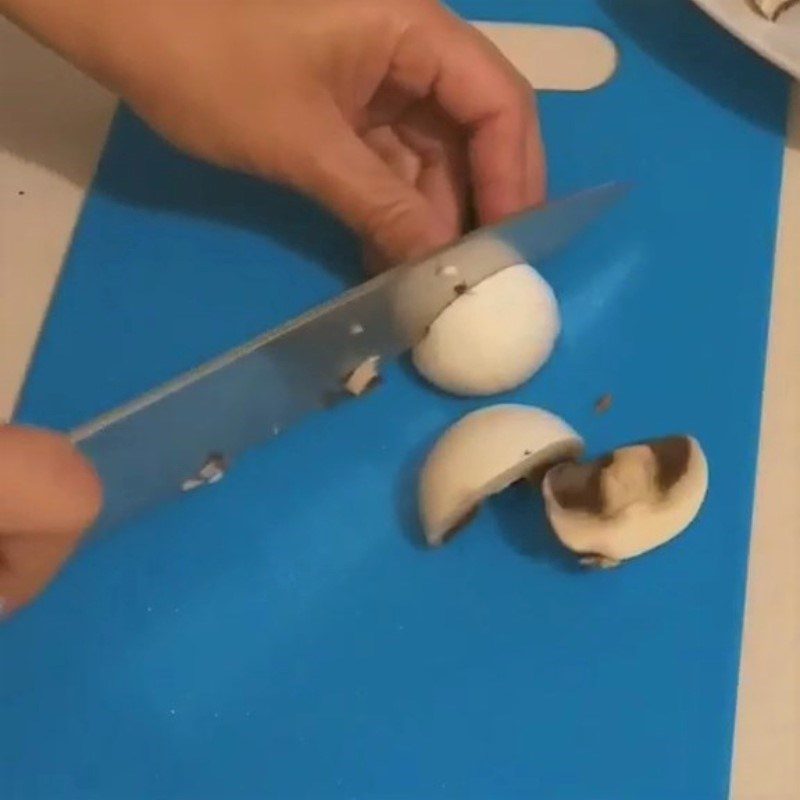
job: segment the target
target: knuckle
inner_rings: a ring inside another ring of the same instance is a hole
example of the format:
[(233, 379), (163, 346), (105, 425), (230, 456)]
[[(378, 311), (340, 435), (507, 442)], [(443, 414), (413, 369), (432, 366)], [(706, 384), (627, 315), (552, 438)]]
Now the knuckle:
[(425, 166), (432, 166), (440, 164), (446, 160), (447, 150), (444, 141), (438, 138), (429, 138), (424, 141), (417, 144), (416, 146), (420, 159)]
[(418, 212), (414, 204), (405, 198), (395, 198), (373, 204), (364, 215), (361, 233), (382, 253), (391, 258), (404, 257), (415, 242), (420, 240), (424, 233), (420, 225)]
[(411, 212), (408, 202), (403, 199), (399, 198), (379, 202), (371, 204), (364, 215), (363, 224), (363, 232), (372, 238), (379, 239), (391, 231), (406, 225)]

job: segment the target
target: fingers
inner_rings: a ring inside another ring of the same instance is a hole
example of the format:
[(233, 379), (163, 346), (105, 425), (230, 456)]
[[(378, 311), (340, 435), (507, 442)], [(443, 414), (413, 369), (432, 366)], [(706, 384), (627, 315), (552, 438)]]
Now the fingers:
[(519, 106), (515, 109), (509, 108), (481, 120), (475, 127), (470, 144), (470, 165), (475, 206), (480, 224), (492, 223), (520, 210), (543, 200), (544, 193), (543, 172), (537, 165), (542, 162), (534, 138), (530, 132), (532, 128), (527, 114)]
[[(481, 224), (490, 223), (544, 199), (544, 160), (538, 123), (533, 108), (533, 94), (529, 87), (498, 63), (489, 43), (471, 42), (465, 37), (463, 44), (455, 45), (446, 58), (437, 88), (437, 97), (445, 109), (470, 129), (469, 149), (470, 167), (475, 207)], [(468, 78), (467, 64), (475, 65), (472, 69), (481, 70), (481, 77), (467, 93), (460, 89)]]
[(382, 257), (394, 263), (422, 255), (448, 242), (452, 237), (452, 229), (416, 186), (404, 180), (375, 152), (362, 140), (333, 107), (315, 110), (313, 142), (297, 142), (296, 154), (313, 153), (313, 158), (303, 157), (291, 169), (293, 183), (326, 205), (347, 224), (375, 247)]
[(418, 97), (433, 96), (450, 119), (467, 130), (470, 170), (476, 208), (480, 223), (490, 223), (543, 199), (545, 190), (544, 156), (532, 90), (500, 52), (480, 33), (464, 22), (444, 14), (439, 21), (424, 28), (410, 28), (398, 46), (392, 63), (390, 79), (404, 91)]
[[(385, 125), (368, 130), (362, 137), (365, 142), (404, 183), (415, 186), (448, 231), (448, 240), (457, 239), (463, 231), (467, 196), (467, 185), (464, 155), (465, 151), (461, 135), (429, 104), (418, 104), (406, 111), (393, 127)], [(368, 244), (365, 248), (365, 261), (369, 272), (376, 273), (389, 266)]]
[(481, 223), (489, 223), (529, 206), (543, 201), (545, 193), (545, 160), (533, 89), (485, 36), (459, 19), (455, 23), (451, 46), (443, 51), (441, 72), (436, 89), (436, 97), (445, 109), (470, 130), (470, 163), (476, 209)]
[(406, 145), (390, 126), (386, 125), (367, 130), (361, 138), (403, 182), (416, 187), (422, 168), (422, 160), (419, 154), (412, 148)]
[(4, 536), (0, 550), (0, 618), (14, 613), (42, 593), (77, 547), (80, 531), (76, 531), (76, 536), (39, 536), (35, 538), (19, 535)]
[[(391, 127), (385, 125), (368, 130), (362, 137), (364, 141), (401, 180), (411, 186), (416, 186), (418, 181), (422, 165), (421, 160), (417, 153), (403, 143)], [(377, 274), (391, 267), (391, 263), (370, 241), (363, 241), (363, 259), (367, 272), (373, 275)]]
[(532, 92), (530, 109), (533, 119), (533, 136), (526, 136), (525, 168), (527, 175), (527, 186), (529, 192), (526, 205), (535, 205), (545, 202), (547, 191), (547, 180), (546, 155), (538, 115), (538, 108), (535, 96)]
[(52, 579), (75, 548), (81, 535), (95, 520), (101, 505), (101, 486), (93, 469), (65, 437), (45, 431), (23, 427), (0, 426), (0, 600), (3, 614), (11, 613), (37, 596)]
[(431, 103), (417, 103), (396, 124), (397, 137), (420, 158), (420, 170), (417, 179), (417, 187), (441, 217), (451, 232), (451, 239), (457, 238), (463, 231), (464, 220), (466, 211), (469, 179), (464, 138), (460, 131), (443, 117)]

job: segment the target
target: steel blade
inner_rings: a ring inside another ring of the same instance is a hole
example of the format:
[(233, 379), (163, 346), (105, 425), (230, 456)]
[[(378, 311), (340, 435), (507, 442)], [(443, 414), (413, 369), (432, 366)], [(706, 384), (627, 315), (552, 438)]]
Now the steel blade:
[(95, 465), (105, 488), (105, 502), (98, 528), (119, 524), (149, 507), (221, 477), (233, 457), (248, 448), (276, 436), (308, 413), (325, 409), (352, 396), (343, 388), (348, 376), (368, 358), (392, 359), (421, 340), (428, 326), (457, 295), (500, 270), (522, 260), (537, 264), (563, 247), (623, 193), (626, 187), (613, 184), (589, 190), (509, 218), (498, 225), (478, 230), (425, 259), (392, 270), (73, 431), (72, 440)]

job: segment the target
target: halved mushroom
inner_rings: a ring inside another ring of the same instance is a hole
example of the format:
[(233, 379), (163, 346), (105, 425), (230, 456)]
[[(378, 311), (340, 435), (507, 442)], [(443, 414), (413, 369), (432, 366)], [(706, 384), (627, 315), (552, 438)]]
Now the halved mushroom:
[(586, 565), (606, 568), (642, 554), (664, 544), (684, 531), (696, 517), (704, 501), (708, 485), (708, 468), (705, 456), (698, 442), (690, 436), (673, 436), (619, 449), (591, 463), (566, 463), (557, 465), (546, 473), (542, 487), (549, 520), (559, 539), (570, 549), (583, 556), (582, 561)]
[(467, 415), (449, 429), (438, 441), (428, 456), (420, 477), (419, 504), (426, 539), (431, 546), (441, 545), (471, 519), (485, 499), (539, 469), (544, 473), (545, 468), (564, 460), (578, 458), (583, 449), (583, 442), (576, 432), (563, 420), (540, 408), (510, 404), (501, 404), (478, 410)]

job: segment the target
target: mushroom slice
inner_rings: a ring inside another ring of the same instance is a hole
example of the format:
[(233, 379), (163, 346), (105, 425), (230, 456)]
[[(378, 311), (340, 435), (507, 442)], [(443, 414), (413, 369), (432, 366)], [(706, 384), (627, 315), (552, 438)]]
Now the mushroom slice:
[(583, 442), (576, 432), (563, 420), (540, 408), (511, 404), (501, 404), (478, 410), (467, 415), (445, 432), (431, 451), (421, 472), (419, 490), (419, 508), (427, 542), (433, 546), (441, 545), (470, 520), (486, 497), (497, 493), (538, 469), (542, 470), (561, 461), (579, 457), (583, 449)]
[(608, 567), (642, 554), (664, 544), (684, 531), (696, 517), (704, 501), (708, 485), (708, 468), (705, 456), (698, 442), (689, 436), (673, 436), (619, 449), (593, 462), (559, 464), (549, 470), (544, 477), (543, 492), (549, 521), (563, 544), (584, 557), (580, 560), (588, 566)]

